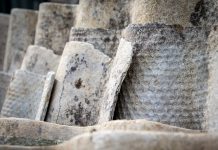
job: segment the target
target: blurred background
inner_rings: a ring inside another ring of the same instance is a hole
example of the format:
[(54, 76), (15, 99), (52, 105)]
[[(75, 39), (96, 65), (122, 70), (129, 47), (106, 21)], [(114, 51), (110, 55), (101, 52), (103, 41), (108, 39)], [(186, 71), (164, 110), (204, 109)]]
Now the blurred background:
[(39, 4), (43, 2), (49, 2), (66, 3), (74, 3), (74, 4), (79, 2), (79, 0), (0, 0), (0, 12), (3, 13), (7, 13), (9, 14), (11, 9), (14, 8), (20, 8), (33, 9), (37, 10), (39, 8)]

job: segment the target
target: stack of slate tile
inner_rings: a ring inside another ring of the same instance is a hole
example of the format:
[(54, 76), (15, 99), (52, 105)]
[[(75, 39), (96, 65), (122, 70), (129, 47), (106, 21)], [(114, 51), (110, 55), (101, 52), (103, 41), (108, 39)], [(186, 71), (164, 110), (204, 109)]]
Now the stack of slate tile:
[(18, 9), (12, 9), (10, 17), (6, 15), (0, 15), (0, 24), (2, 33), (0, 37), (0, 70), (0, 111), (0, 149), (82, 149), (147, 149), (151, 150), (160, 149), (174, 150), (179, 149), (218, 149), (218, 135), (214, 132), (218, 131), (218, 88), (217, 70), (218, 62), (218, 2), (214, 0), (167, 0), (163, 1), (151, 0), (110, 0), (106, 1), (98, 0), (80, 0), (79, 5), (77, 1), (68, 1), (64, 4), (56, 3), (42, 3), (37, 11)]

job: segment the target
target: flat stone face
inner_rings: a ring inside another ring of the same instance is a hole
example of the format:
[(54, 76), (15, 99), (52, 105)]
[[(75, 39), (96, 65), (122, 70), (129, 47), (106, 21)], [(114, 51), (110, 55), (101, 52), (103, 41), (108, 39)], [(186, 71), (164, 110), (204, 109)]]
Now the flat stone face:
[(37, 12), (35, 11), (20, 9), (12, 9), (10, 22), (8, 38), (7, 42), (6, 53), (4, 63), (4, 71), (8, 71), (12, 74), (16, 69), (20, 69), (23, 58), (29, 45), (33, 44), (34, 40), (36, 23), (37, 23)]
[(2, 109), (3, 103), (4, 103), (7, 90), (10, 83), (11, 77), (10, 75), (4, 72), (0, 72), (0, 111)]
[(110, 0), (105, 1), (99, 0), (80, 0), (80, 2), (77, 15), (77, 20), (75, 26), (75, 27), (88, 28), (94, 28), (113, 29), (122, 29), (128, 25), (130, 21), (129, 12), (129, 4), (130, 0), (118, 0), (120, 1)]
[(194, 12), (196, 4), (200, 1), (198, 0), (186, 0), (188, 1), (182, 0), (176, 0), (178, 1), (172, 0), (157, 1), (155, 0), (133, 0), (131, 7), (132, 9), (130, 10), (131, 18), (131, 23), (134, 24), (156, 23), (163, 23), (169, 25), (179, 24), (185, 27), (187, 26), (191, 26), (190, 19), (192, 12)]
[(90, 44), (82, 42), (70, 42), (67, 43), (58, 68), (56, 76), (56, 86), (54, 90), (48, 114), (47, 121), (66, 125), (79, 125), (83, 126), (96, 124), (98, 120), (99, 109), (101, 101), (102, 94), (107, 77), (107, 73), (109, 62), (110, 64), (111, 59), (98, 50), (94, 49), (94, 47)]
[(38, 22), (37, 26), (35, 40), (35, 45), (37, 45), (45, 47), (54, 51), (55, 54), (61, 55), (63, 51), (65, 44), (65, 43), (69, 41), (70, 30), (73, 25), (74, 25), (76, 9), (76, 5), (66, 4), (45, 3), (43, 3), (40, 5)]
[(95, 29), (76, 28), (73, 27), (71, 30), (70, 37), (70, 41), (77, 41), (86, 42), (92, 44), (94, 47), (102, 52), (112, 58), (116, 55), (117, 48), (119, 44), (120, 34), (121, 34), (120, 31), (113, 30)]
[(6, 44), (8, 32), (9, 20), (10, 16), (5, 14), (0, 14), (0, 34), (1, 32), (0, 37), (0, 70), (3, 70), (4, 57), (5, 55)]
[(208, 93), (208, 62), (209, 58), (207, 48), (207, 39), (208, 33), (204, 30), (200, 28), (183, 28), (180, 26), (169, 26), (158, 24), (149, 24), (144, 26), (130, 25), (124, 32), (124, 36), (126, 40), (131, 42), (134, 48), (134, 54), (131, 66), (124, 81), (117, 106), (115, 119), (146, 119), (172, 125), (192, 129), (205, 129), (206, 115), (206, 104)]
[(60, 61), (60, 57), (59, 55), (55, 55), (52, 50), (46, 49), (46, 48), (34, 45), (30, 46), (29, 46), (24, 58), (21, 68), (23, 70), (27, 70), (34, 73), (45, 75), (50, 71), (56, 72), (58, 66)]
[(32, 73), (26, 71), (18, 70), (14, 75), (10, 84), (2, 109), (1, 114), (1, 116), (6, 117), (10, 117), (25, 118), (39, 120), (44, 120), (45, 114), (48, 104), (52, 87), (53, 86), (54, 78), (54, 73), (48, 73), (48, 75), (47, 76), (43, 76)]

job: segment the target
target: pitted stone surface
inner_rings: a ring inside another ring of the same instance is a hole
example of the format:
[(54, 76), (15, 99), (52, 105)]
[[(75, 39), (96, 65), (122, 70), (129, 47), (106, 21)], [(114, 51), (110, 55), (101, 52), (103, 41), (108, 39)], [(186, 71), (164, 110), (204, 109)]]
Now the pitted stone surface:
[[(115, 131), (137, 131), (144, 132), (142, 131), (165, 132), (171, 132), (194, 133), (201, 133), (198, 131), (184, 129), (153, 122), (150, 122), (145, 120), (123, 121), (114, 121), (101, 124), (94, 126), (82, 127), (74, 126), (66, 126), (60, 125), (44, 122), (30, 120), (14, 118), (0, 118), (0, 148), (1, 150), (1, 146), (6, 144), (9, 145), (32, 146), (47, 146), (54, 145), (65, 142), (70, 139), (82, 134), (91, 132), (95, 131), (96, 132), (108, 130)], [(35, 147), (30, 147), (33, 148)]]
[(82, 42), (76, 42), (74, 41), (67, 43), (58, 68), (56, 78), (57, 82), (53, 94), (49, 111), (47, 117), (47, 121), (56, 123), (60, 124), (71, 125), (77, 125), (84, 126), (97, 124), (99, 122), (103, 122), (111, 120), (113, 116), (118, 94), (123, 80), (130, 64), (132, 57), (132, 51), (130, 43), (123, 40), (122, 41), (118, 49), (118, 53), (113, 60), (98, 50), (94, 48), (94, 46), (88, 43)]
[(133, 44), (134, 50), (134, 54), (132, 62), (126, 78), (123, 83), (116, 111), (116, 118), (121, 119), (146, 119), (186, 128), (195, 129), (201, 129), (205, 130), (206, 114), (207, 109), (206, 104), (208, 93), (208, 57), (207, 44), (208, 32), (201, 28), (183, 28), (180, 26), (168, 26), (160, 24), (149, 24), (144, 26), (140, 25), (131, 25), (125, 30), (124, 35), (125, 39)]
[(70, 41), (77, 41), (86, 42), (92, 44), (93, 44), (94, 47), (102, 52), (112, 58), (113, 57), (116, 55), (117, 48), (119, 44), (120, 34), (121, 34), (120, 31), (114, 30), (95, 29), (78, 28), (74, 28), (74, 26), (71, 30), (70, 39)]
[(4, 72), (0, 72), (0, 111), (1, 111), (3, 104), (4, 103), (7, 90), (10, 83), (11, 77), (10, 75)]
[(53, 93), (47, 119), (47, 121), (66, 125), (79, 125), (83, 126), (96, 124), (98, 119), (99, 104), (101, 103), (102, 90), (104, 92), (104, 85), (106, 81), (107, 77), (107, 73), (109, 62), (110, 64), (111, 59), (98, 50), (94, 49), (94, 48), (91, 44), (82, 42), (71, 42), (67, 43), (58, 68), (56, 76), (56, 86)]
[(27, 71), (17, 70), (14, 75), (10, 84), (2, 109), (1, 114), (1, 116), (6, 117), (10, 117), (25, 118), (39, 120), (44, 120), (45, 114), (48, 104), (54, 80), (54, 73), (48, 73), (48, 75), (47, 76), (43, 76), (28, 72)]
[(6, 47), (6, 44), (8, 32), (9, 21), (10, 15), (4, 14), (0, 14), (0, 34), (1, 32), (0, 37), (0, 70), (3, 70), (4, 59)]
[(33, 44), (34, 42), (35, 31), (37, 20), (38, 13), (35, 11), (28, 10), (22, 9), (12, 9), (10, 21), (8, 37), (4, 62), (4, 71), (8, 71), (12, 74), (15, 70), (20, 68), (23, 60), (23, 58), (29, 45)]
[(38, 22), (37, 24), (35, 40), (35, 45), (37, 45), (45, 47), (54, 51), (55, 54), (61, 55), (63, 51), (65, 44), (65, 43), (69, 41), (70, 30), (73, 25), (74, 25), (75, 19), (76, 9), (76, 5), (67, 4), (47, 3), (43, 3), (40, 5), (39, 12)]
[(23, 70), (27, 70), (34, 73), (45, 75), (50, 71), (56, 72), (60, 61), (60, 57), (59, 55), (55, 55), (52, 50), (44, 48), (44, 47), (34, 45), (30, 45), (32, 46), (29, 46), (23, 61), (21, 68)]
[(80, 3), (78, 7), (77, 17), (75, 27), (88, 28), (94, 28), (113, 29), (122, 29), (128, 25), (130, 20), (129, 13), (129, 4), (130, 0), (109, 0), (105, 1), (99, 0), (80, 0)]

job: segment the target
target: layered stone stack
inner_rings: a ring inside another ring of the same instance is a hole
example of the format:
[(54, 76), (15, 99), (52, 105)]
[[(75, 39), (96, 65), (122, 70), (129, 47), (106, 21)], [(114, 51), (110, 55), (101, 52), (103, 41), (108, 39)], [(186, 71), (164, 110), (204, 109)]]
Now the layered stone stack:
[(10, 15), (0, 15), (0, 25), (2, 33), (0, 37), (0, 113), (0, 149), (54, 149), (58, 150), (67, 149), (91, 149), (95, 150), (106, 149), (166, 149), (170, 150), (181, 149), (218, 149), (218, 135), (214, 133), (218, 128), (218, 91), (217, 87), (218, 83), (217, 77), (218, 55), (218, 2), (214, 0), (166, 0), (162, 1), (152, 0), (79, 0), (81, 1), (55, 1), (41, 4), (38, 11), (19, 9), (13, 9)]

